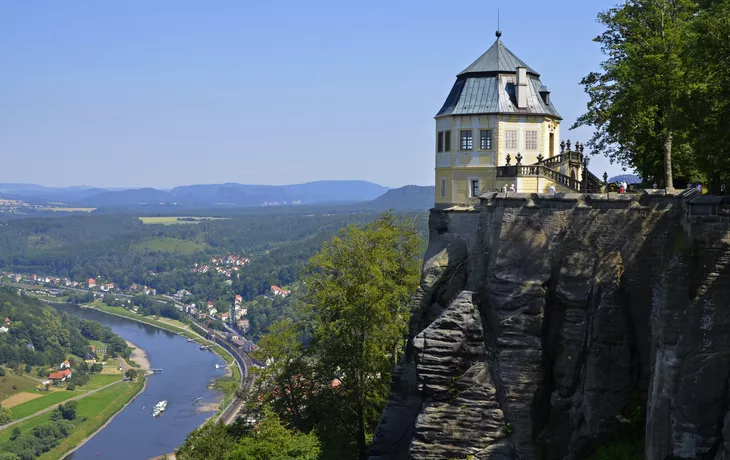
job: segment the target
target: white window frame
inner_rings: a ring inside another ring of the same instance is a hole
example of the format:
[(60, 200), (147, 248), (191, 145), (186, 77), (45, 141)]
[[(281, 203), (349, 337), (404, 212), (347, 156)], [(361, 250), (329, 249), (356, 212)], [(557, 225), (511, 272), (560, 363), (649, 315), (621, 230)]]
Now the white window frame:
[[(525, 131), (525, 151), (534, 151), (538, 150), (539, 142), (539, 133), (537, 129), (529, 129)], [(531, 144), (531, 139), (528, 138), (528, 136), (533, 135), (534, 133), (534, 148)]]
[[(479, 128), (479, 151), (486, 151), (493, 150), (493, 129), (485, 129)], [(487, 145), (483, 147), (482, 144), (482, 133), (487, 131), (488, 135), (486, 138)]]
[[(519, 147), (519, 130), (515, 129), (509, 129), (505, 131), (505, 150), (517, 150)], [(510, 139), (512, 133), (514, 139)], [(513, 142), (513, 144), (510, 143)]]
[[(474, 151), (474, 131), (471, 127), (466, 129), (459, 129), (459, 151)], [(470, 146), (464, 148), (464, 134), (468, 132), (471, 135), (467, 138), (467, 142), (471, 144)]]

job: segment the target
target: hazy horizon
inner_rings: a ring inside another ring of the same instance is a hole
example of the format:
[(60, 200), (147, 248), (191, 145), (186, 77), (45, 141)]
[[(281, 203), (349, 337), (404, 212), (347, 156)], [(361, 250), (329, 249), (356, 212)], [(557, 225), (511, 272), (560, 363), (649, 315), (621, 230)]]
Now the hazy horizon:
[[(169, 189), (182, 185), (234, 182), (255, 185), (285, 185), (323, 180), (363, 180), (393, 188), (405, 185), (434, 185), (434, 117), (454, 84), (456, 76), (495, 42), (496, 7), (468, 0), (458, 6), (470, 14), (445, 20), (443, 3), (431, 1), (390, 3), (380, 0), (352, 5), (329, 1), (246, 4), (227, 0), (212, 5), (188, 0), (132, 1), (117, 4), (78, 2), (71, 4), (10, 2), (0, 3), (0, 56), (5, 66), (0, 76), (0, 182), (41, 184), (52, 188), (87, 184), (92, 187)], [(591, 39), (601, 31), (595, 14), (614, 5), (616, 1), (564, 2), (563, 8), (549, 8), (536, 0), (529, 0), (518, 7), (501, 7), (502, 41), (540, 75), (563, 119), (562, 139), (588, 141), (591, 129), (568, 129), (583, 112), (588, 99), (578, 82), (601, 62), (600, 48)], [(589, 167), (597, 176), (622, 174), (622, 169), (597, 156)]]

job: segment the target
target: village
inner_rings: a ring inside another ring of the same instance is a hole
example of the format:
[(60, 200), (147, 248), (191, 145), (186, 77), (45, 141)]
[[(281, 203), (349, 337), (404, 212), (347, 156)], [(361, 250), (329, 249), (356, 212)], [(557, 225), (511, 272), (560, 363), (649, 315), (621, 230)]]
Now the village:
[[(114, 304), (136, 313), (140, 313), (140, 307), (133, 301), (138, 295), (148, 296), (159, 302), (170, 303), (179, 311), (196, 320), (209, 324), (218, 320), (225, 324), (234, 326), (244, 334), (250, 326), (243, 297), (236, 293), (232, 299), (212, 299), (202, 302), (190, 301), (194, 294), (185, 288), (172, 292), (160, 292), (156, 289), (143, 284), (132, 283), (127, 286), (121, 286), (110, 281), (92, 277), (82, 281), (78, 281), (63, 277), (5, 272), (0, 272), (0, 280), (25, 288), (26, 292), (35, 296), (63, 298), (66, 294), (75, 292), (91, 294), (90, 302), (103, 302), (110, 305)], [(207, 261), (194, 263), (190, 269), (192, 273), (205, 274), (209, 273), (225, 278), (238, 277), (240, 270), (252, 263), (250, 258), (234, 254), (214, 257)], [(270, 298), (291, 296), (291, 290), (277, 285), (271, 285), (266, 297)], [(155, 272), (149, 271), (150, 276), (155, 276)]]

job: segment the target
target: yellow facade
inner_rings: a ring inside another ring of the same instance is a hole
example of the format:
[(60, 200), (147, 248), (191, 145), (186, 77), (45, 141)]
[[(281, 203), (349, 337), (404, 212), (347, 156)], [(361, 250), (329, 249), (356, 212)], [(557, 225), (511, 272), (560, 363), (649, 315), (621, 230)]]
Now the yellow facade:
[[(521, 164), (526, 165), (535, 164), (539, 153), (546, 159), (560, 153), (560, 120), (545, 116), (495, 115), (449, 116), (436, 119), (436, 154), (435, 177), (436, 190), (435, 202), (437, 206), (460, 205), (475, 205), (480, 194), (501, 189), (503, 185), (515, 184), (516, 191), (522, 193), (547, 192), (552, 182), (544, 178), (533, 177), (507, 178), (497, 178), (497, 167), (506, 165), (507, 154), (511, 157), (511, 165), (515, 164), (518, 153), (523, 156)], [(491, 145), (482, 145), (481, 131), (491, 131)], [(464, 132), (471, 133), (471, 149), (461, 141)], [(473, 195), (473, 180), (479, 180), (479, 195)], [(450, 131), (450, 149), (446, 151), (443, 140)], [(558, 191), (569, 191), (560, 186), (556, 184)]]

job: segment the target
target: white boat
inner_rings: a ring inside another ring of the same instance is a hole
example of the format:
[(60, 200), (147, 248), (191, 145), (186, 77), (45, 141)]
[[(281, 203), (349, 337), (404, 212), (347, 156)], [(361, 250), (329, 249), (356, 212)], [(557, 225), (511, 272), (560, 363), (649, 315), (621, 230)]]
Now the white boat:
[(216, 369), (224, 368), (227, 366), (223, 365), (216, 364), (216, 366), (215, 364)]
[(154, 408), (152, 413), (153, 417), (157, 416), (160, 414), (165, 410), (167, 405), (167, 401), (163, 399), (163, 401), (157, 403)]

